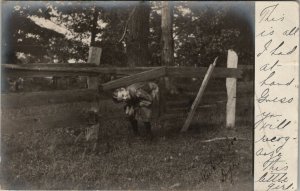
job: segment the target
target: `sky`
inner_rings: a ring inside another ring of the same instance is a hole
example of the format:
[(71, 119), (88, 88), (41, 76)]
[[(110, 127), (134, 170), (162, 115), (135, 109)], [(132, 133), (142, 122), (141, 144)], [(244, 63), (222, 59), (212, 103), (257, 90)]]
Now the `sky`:
[[(86, 34), (84, 38), (82, 39), (77, 39), (74, 37), (78, 36), (78, 33), (69, 30), (66, 26), (58, 24), (55, 17), (51, 17), (50, 20), (36, 16), (29, 16), (28, 18), (32, 20), (34, 22), (41, 27), (49, 29), (57, 32), (64, 35), (68, 39), (72, 39), (80, 41), (82, 41), (83, 44), (88, 45), (89, 45), (91, 40), (90, 38), (90, 34)], [(99, 19), (97, 23), (99, 28), (104, 28), (108, 25), (101, 19)], [(56, 12), (55, 9), (50, 9), (53, 10), (49, 13), (57, 16), (61, 13)], [(95, 39), (98, 40), (100, 39)]]

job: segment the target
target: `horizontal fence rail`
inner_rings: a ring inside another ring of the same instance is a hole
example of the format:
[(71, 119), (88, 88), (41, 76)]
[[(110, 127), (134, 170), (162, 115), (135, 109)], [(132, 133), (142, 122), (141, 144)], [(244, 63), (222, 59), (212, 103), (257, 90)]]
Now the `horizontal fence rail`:
[(1, 66), (2, 70), (5, 74), (5, 76), (10, 77), (26, 77), (24, 76), (30, 77), (57, 76), (95, 76), (103, 74), (108, 74), (129, 75), (141, 72), (146, 71), (157, 68), (160, 68), (158, 67), (140, 67), (130, 68), (126, 67), (122, 68), (122, 67), (115, 68), (107, 67), (108, 68), (100, 67), (89, 67), (83, 66), (79, 67), (54, 66), (50, 66), (50, 64), (46, 66), (41, 65), (35, 66), (11, 65), (13, 64), (2, 64)]
[[(208, 68), (206, 67), (199, 67), (195, 68), (187, 67), (167, 67), (167, 74), (168, 76), (177, 77), (193, 77), (197, 78), (200, 76), (204, 76)], [(242, 70), (242, 69), (227, 68), (215, 67), (214, 71), (212, 74), (212, 78), (225, 78), (229, 77), (236, 78), (242, 78), (243, 71)]]
[(166, 75), (166, 68), (164, 67), (160, 67), (162, 68), (158, 68), (135, 74), (119, 79), (109, 82), (106, 83), (101, 85), (101, 90), (103, 90), (103, 91), (121, 87), (127, 86), (136, 82), (137, 81), (145, 81), (155, 79), (162, 77)]
[[(95, 67), (99, 66), (94, 63), (30, 63), (28, 64), (19, 64), (18, 66), (35, 67)], [(8, 64), (6, 65), (10, 65), (12, 66), (16, 64)]]
[[(79, 64), (80, 66), (75, 65), (77, 64), (37, 64), (21, 65), (5, 64), (1, 64), (2, 71), (6, 77), (36, 77), (59, 76), (95, 76), (103, 74), (127, 75), (131, 75), (137, 73), (151, 70), (161, 67), (135, 67), (131, 68), (127, 67), (95, 67), (90, 64)], [(166, 67), (166, 75), (173, 77), (193, 77), (198, 78), (205, 75), (208, 67), (199, 67), (195, 68), (191, 67)], [(225, 78), (229, 77), (236, 78), (243, 78), (243, 68), (226, 68), (216, 67), (214, 72), (212, 76), (214, 78)], [(246, 66), (247, 69), (251, 68), (251, 66)]]
[(81, 102), (89, 102), (98, 101), (98, 99), (109, 98), (102, 94), (100, 96), (97, 90), (89, 89), (80, 89), (78, 90), (63, 90), (49, 91), (35, 92), (15, 93), (1, 94), (1, 109), (6, 108), (15, 108), (28, 107), (45, 105), (56, 104), (66, 103)]

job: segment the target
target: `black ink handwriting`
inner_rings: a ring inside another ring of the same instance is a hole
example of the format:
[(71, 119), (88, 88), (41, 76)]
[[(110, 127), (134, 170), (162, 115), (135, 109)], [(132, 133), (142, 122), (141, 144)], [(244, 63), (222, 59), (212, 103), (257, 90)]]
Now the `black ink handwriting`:
[(260, 37), (272, 36), (274, 33), (273, 27), (271, 27), (269, 31), (264, 30), (262, 31), (257, 35), (255, 36), (257, 37), (261, 36)]
[(299, 27), (293, 27), (293, 28), (289, 30), (285, 30), (283, 33), (284, 36), (295, 36), (298, 32), (299, 34)]
[(273, 18), (274, 13), (276, 13), (276, 11), (275, 11), (279, 4), (274, 4), (276, 5), (272, 5), (264, 8), (260, 13), (260, 19), (259, 23), (263, 22), (261, 21), (268, 22), (273, 22), (280, 21), (284, 21), (284, 14), (283, 14), (279, 17), (275, 18), (274, 16)]
[(264, 52), (268, 50), (268, 48), (271, 44), (272, 43), (272, 39), (268, 41), (264, 46), (264, 50), (261, 52), (257, 54), (257, 57), (261, 56)]
[(282, 190), (280, 191), (285, 190), (287, 190), (291, 188), (292, 190), (293, 188), (293, 183), (292, 183), (287, 186), (285, 184), (279, 185), (277, 185), (273, 183), (272, 183), (268, 185), (268, 187), (267, 191), (272, 190)]
[(281, 55), (279, 56), (284, 55), (289, 55), (293, 53), (297, 49), (297, 45), (292, 48), (292, 49), (288, 51), (282, 52), (280, 49), (284, 44), (286, 42), (282, 41), (276, 48), (270, 51), (271, 55)]
[(293, 97), (289, 98), (285, 97), (280, 97), (280, 98), (276, 96), (277, 97), (271, 97), (269, 94), (270, 91), (269, 88), (266, 88), (261, 94), (259, 98), (257, 99), (258, 103), (262, 103), (264, 102), (268, 103), (269, 102), (276, 103), (280, 103), (285, 104), (293, 102)]
[(277, 73), (274, 71), (272, 72), (271, 72), (267, 78), (260, 82), (261, 87), (262, 86), (266, 85), (267, 86), (289, 86), (293, 83), (294, 79), (295, 78), (293, 78), (287, 82), (283, 83), (281, 82), (277, 82), (273, 80), (272, 81), (272, 77)]

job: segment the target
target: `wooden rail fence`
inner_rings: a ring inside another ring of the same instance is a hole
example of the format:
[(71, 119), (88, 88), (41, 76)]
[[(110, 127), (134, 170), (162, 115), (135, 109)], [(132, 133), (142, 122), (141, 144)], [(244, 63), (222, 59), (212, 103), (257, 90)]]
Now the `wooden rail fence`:
[[(50, 91), (40, 92), (16, 93), (1, 94), (2, 101), (1, 108), (13, 108), (53, 104), (76, 102), (90, 102), (103, 99), (111, 94), (104, 91), (110, 90), (139, 81), (144, 81), (157, 79), (164, 76), (168, 76), (175, 79), (180, 78), (184, 78), (188, 79), (195, 78), (201, 79), (195, 82), (179, 83), (174, 82), (175, 86), (182, 91), (183, 97), (188, 98), (192, 100), (195, 96), (207, 69), (206, 67), (199, 67), (195, 68), (187, 67), (136, 67), (132, 68), (126, 67), (101, 67), (95, 64), (91, 63), (61, 64), (39, 64), (18, 65), (8, 64), (1, 64), (2, 74), (2, 78), (23, 77), (77, 76), (86, 76), (93, 79), (95, 83), (91, 89), (69, 90)], [(230, 113), (231, 123), (227, 126), (234, 126), (232, 115), (235, 115), (235, 99), (245, 96), (245, 103), (249, 103), (253, 96), (248, 96), (254, 93), (254, 86), (253, 81), (243, 81), (243, 77), (254, 71), (254, 65), (237, 65), (232, 68), (229, 66), (232, 60), (228, 59), (228, 68), (224, 68), (216, 66), (212, 75), (213, 80), (208, 85), (208, 90), (204, 94), (203, 103), (198, 108), (213, 107), (217, 104), (227, 104), (229, 100), (231, 109), (227, 110), (227, 113)], [(120, 79), (101, 84), (94, 79), (104, 75), (111, 75), (118, 76)], [(237, 79), (232, 81), (230, 87), (226, 88), (224, 79)], [(231, 94), (232, 88), (236, 88), (236, 93)], [(214, 97), (224, 97), (224, 100), (218, 100)], [(184, 100), (176, 100), (187, 103), (190, 101)], [(99, 92), (97, 88), (98, 86), (104, 92)], [(188, 106), (185, 103), (184, 108), (188, 110)], [(166, 115), (172, 116), (172, 113), (166, 113)], [(223, 83), (220, 86), (220, 78)], [(222, 91), (218, 90), (222, 86)], [(172, 100), (175, 104), (176, 101)], [(235, 58), (237, 63), (237, 57)]]

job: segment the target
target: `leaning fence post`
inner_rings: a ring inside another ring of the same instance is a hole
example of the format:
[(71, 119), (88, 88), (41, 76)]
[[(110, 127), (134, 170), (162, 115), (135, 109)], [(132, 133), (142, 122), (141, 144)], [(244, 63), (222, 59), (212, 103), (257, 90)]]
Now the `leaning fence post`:
[[(102, 52), (102, 48), (96, 47), (90, 47), (89, 51), (88, 62), (89, 63), (95, 63), (96, 65), (100, 65), (100, 60)], [(97, 89), (98, 87), (98, 77), (93, 76), (89, 76), (87, 80), (88, 88), (89, 89)]]
[[(237, 79), (235, 78), (226, 78), (226, 86), (228, 98), (227, 100), (226, 111), (226, 126), (227, 128), (231, 128), (235, 127), (235, 122), (236, 104), (236, 93)], [(227, 68), (237, 68), (238, 61), (238, 57), (236, 53), (232, 50), (228, 50), (227, 64)]]
[(203, 95), (207, 85), (212, 75), (212, 73), (216, 64), (218, 57), (216, 57), (213, 63), (213, 64), (210, 65), (205, 75), (200, 88), (194, 101), (189, 112), (186, 120), (181, 130), (181, 132), (183, 132), (187, 131), (188, 128), (192, 121), (194, 115)]

